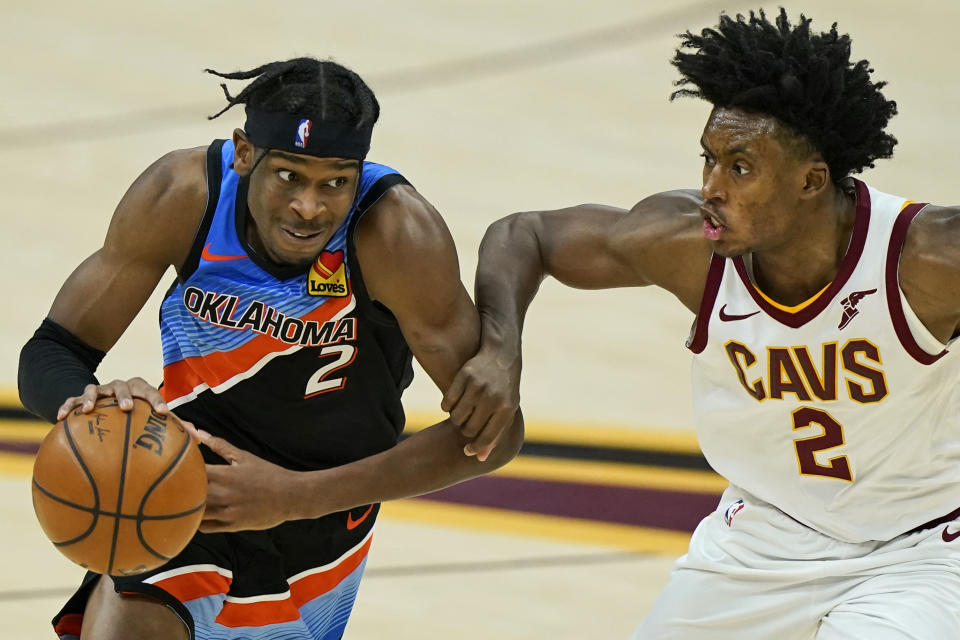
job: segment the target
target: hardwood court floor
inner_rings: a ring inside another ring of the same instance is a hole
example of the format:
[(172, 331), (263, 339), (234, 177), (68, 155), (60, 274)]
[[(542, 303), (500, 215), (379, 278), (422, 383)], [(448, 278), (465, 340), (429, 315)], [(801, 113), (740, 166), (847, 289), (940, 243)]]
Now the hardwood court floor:
[[(223, 106), (216, 80), (200, 72), (204, 66), (231, 71), (295, 55), (333, 56), (368, 79), (383, 106), (370, 159), (397, 166), (442, 212), (458, 245), (464, 281), (471, 290), (477, 245), (490, 221), (514, 211), (601, 202), (626, 208), (653, 191), (699, 185), (698, 140), (708, 109), (696, 101), (667, 102), (675, 75), (668, 62), (680, 31), (715, 24), (719, 11), (743, 12), (758, 5), (747, 1), (677, 0), (673, 2), (498, 0), (459, 3), (436, 0), (367, 0), (362, 3), (221, 1), (144, 3), (53, 0), (41, 3), (0, 2), (0, 87), (0, 270), (4, 302), (0, 333), (0, 390), (15, 387), (18, 350), (42, 319), (63, 279), (98, 245), (121, 192), (148, 165), (168, 150), (203, 145), (243, 124), (239, 109), (209, 123), (204, 118)], [(618, 555), (645, 536), (640, 530), (590, 526), (450, 504), (397, 503), (386, 507), (348, 638), (626, 638), (665, 579), (670, 556)], [(628, 434), (640, 425), (690, 434), (689, 356), (682, 344), (692, 317), (669, 296), (652, 290), (573, 291), (546, 282), (526, 322), (522, 398), (530, 421), (579, 425), (608, 424)], [(946, 204), (958, 202), (954, 167), (960, 166), (955, 32), (960, 6), (955, 0), (810, 0), (781, 2), (793, 17), (803, 10), (821, 30), (835, 20), (853, 36), (855, 58), (868, 58), (901, 110), (890, 129), (900, 140), (894, 160), (880, 161), (864, 178), (880, 189), (914, 199)], [(50, 638), (46, 621), (78, 576), (51, 548), (33, 522), (25, 469), (0, 477), (0, 638)], [(160, 368), (155, 295), (101, 367), (102, 379), (140, 375), (156, 381)], [(612, 466), (599, 475), (592, 465), (562, 466), (562, 474), (583, 482), (600, 477), (636, 491), (652, 477), (696, 489), (701, 479)], [(514, 464), (513, 479), (560, 481), (557, 461), (529, 459)], [(440, 397), (422, 373), (404, 398), (411, 411), (436, 412)], [(638, 498), (619, 510), (655, 511), (661, 503)], [(491, 517), (515, 534), (489, 529)]]
[[(698, 467), (704, 464), (689, 440), (675, 434), (551, 428), (533, 424), (522, 456), (501, 471), (421, 498), (384, 505), (354, 621), (349, 625), (349, 638), (417, 637), (508, 638), (578, 638), (596, 632), (622, 638), (639, 619), (664, 581), (671, 560), (685, 548), (689, 530), (711, 509), (724, 482), (710, 471), (636, 463), (641, 461)], [(70, 593), (83, 573), (58, 554), (37, 526), (31, 509), (29, 477), (34, 453), (48, 426), (26, 417), (9, 393), (0, 395), (0, 509), (7, 515), (0, 564), (0, 618), (17, 638), (49, 637), (48, 620)], [(617, 462), (581, 457), (591, 453), (621, 459)], [(412, 431), (433, 421), (413, 418)]]
[[(541, 538), (411, 522), (402, 515), (402, 505), (387, 505), (377, 528), (366, 573), (346, 637), (355, 640), (379, 640), (385, 638), (527, 639), (532, 638), (580, 639), (585, 637), (626, 638), (642, 617), (667, 577), (672, 556), (640, 554), (607, 546), (560, 542)], [(0, 509), (5, 514), (3, 566), (0, 582), (0, 639), (42, 640), (54, 637), (48, 621), (70, 594), (84, 572), (56, 553), (34, 521), (27, 476), (0, 475)]]

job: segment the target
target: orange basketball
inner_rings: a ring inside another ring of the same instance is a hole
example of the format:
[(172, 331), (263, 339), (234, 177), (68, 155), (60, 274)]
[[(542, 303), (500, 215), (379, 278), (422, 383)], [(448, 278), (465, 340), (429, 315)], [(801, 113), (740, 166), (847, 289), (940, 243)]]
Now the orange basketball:
[(202, 455), (180, 422), (173, 416), (156, 414), (147, 401), (135, 399), (133, 411), (121, 412), (115, 397), (99, 399), (93, 412), (84, 415), (78, 408), (50, 430), (41, 445), (34, 464), (32, 488), (34, 509), (43, 530), (59, 551), (76, 563), (95, 572), (120, 576), (140, 573), (162, 565), (186, 546), (199, 527), (206, 499), (207, 480)]

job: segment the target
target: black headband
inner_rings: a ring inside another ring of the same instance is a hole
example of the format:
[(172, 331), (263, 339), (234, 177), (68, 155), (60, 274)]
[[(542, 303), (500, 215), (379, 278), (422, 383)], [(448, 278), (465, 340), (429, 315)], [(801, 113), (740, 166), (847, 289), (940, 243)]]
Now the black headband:
[(244, 129), (251, 142), (260, 147), (281, 150), (296, 154), (303, 154), (320, 157), (336, 157), (363, 160), (369, 150), (372, 133), (372, 125), (355, 128), (347, 128), (342, 125), (329, 123), (293, 114), (264, 111), (247, 106), (245, 110), (247, 118)]

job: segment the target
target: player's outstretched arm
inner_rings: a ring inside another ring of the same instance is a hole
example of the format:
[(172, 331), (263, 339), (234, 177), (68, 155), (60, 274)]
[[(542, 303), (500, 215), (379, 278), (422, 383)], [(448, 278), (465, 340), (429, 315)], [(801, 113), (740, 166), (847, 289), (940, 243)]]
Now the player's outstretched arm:
[(696, 309), (702, 292), (711, 251), (701, 232), (700, 199), (695, 191), (675, 191), (656, 195), (642, 201), (629, 211), (598, 205), (585, 205), (554, 211), (517, 213), (491, 224), (482, 242), (476, 278), (476, 299), (482, 322), (482, 343), (479, 353), (460, 370), (441, 405), (469, 438), (476, 438), (468, 447), (468, 452), (484, 455), (504, 424), (493, 410), (518, 406), (521, 359), (521, 333), (526, 312), (544, 277), (551, 276), (572, 287), (588, 289), (657, 285), (672, 291), (691, 311)]
[(97, 395), (116, 395), (125, 409), (132, 408), (132, 397), (143, 397), (163, 411), (162, 399), (156, 390), (140, 378), (99, 385), (94, 373), (105, 352), (111, 348), (147, 300), (169, 265), (183, 264), (206, 202), (205, 149), (171, 152), (153, 164), (130, 186), (114, 213), (103, 246), (76, 268), (63, 285), (42, 325), (21, 352), (18, 383), (22, 402), (32, 412), (52, 422), (78, 405), (91, 411)]

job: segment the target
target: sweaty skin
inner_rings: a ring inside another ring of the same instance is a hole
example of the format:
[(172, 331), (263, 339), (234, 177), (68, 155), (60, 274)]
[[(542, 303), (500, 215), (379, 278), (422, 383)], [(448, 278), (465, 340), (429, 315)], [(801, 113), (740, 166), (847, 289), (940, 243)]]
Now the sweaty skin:
[[(656, 285), (672, 293), (692, 313), (698, 312), (712, 253), (728, 256), (744, 255), (751, 265), (755, 284), (771, 298), (785, 306), (799, 305), (833, 281), (850, 241), (856, 200), (846, 188), (833, 182), (823, 158), (783, 129), (774, 118), (736, 109), (714, 108), (700, 139), (704, 151), (703, 182), (700, 190), (664, 192), (642, 200), (629, 211), (598, 205), (585, 205), (554, 211), (516, 213), (492, 224), (483, 239), (476, 279), (476, 300), (482, 323), (481, 350), (460, 371), (444, 401), (454, 421), (461, 424), (480, 403), (518, 405), (521, 361), (521, 335), (526, 311), (544, 277), (551, 276), (571, 287), (589, 289)], [(960, 207), (929, 207), (909, 228), (900, 264), (900, 285), (910, 304), (927, 329), (941, 342), (947, 342), (960, 329)]]

